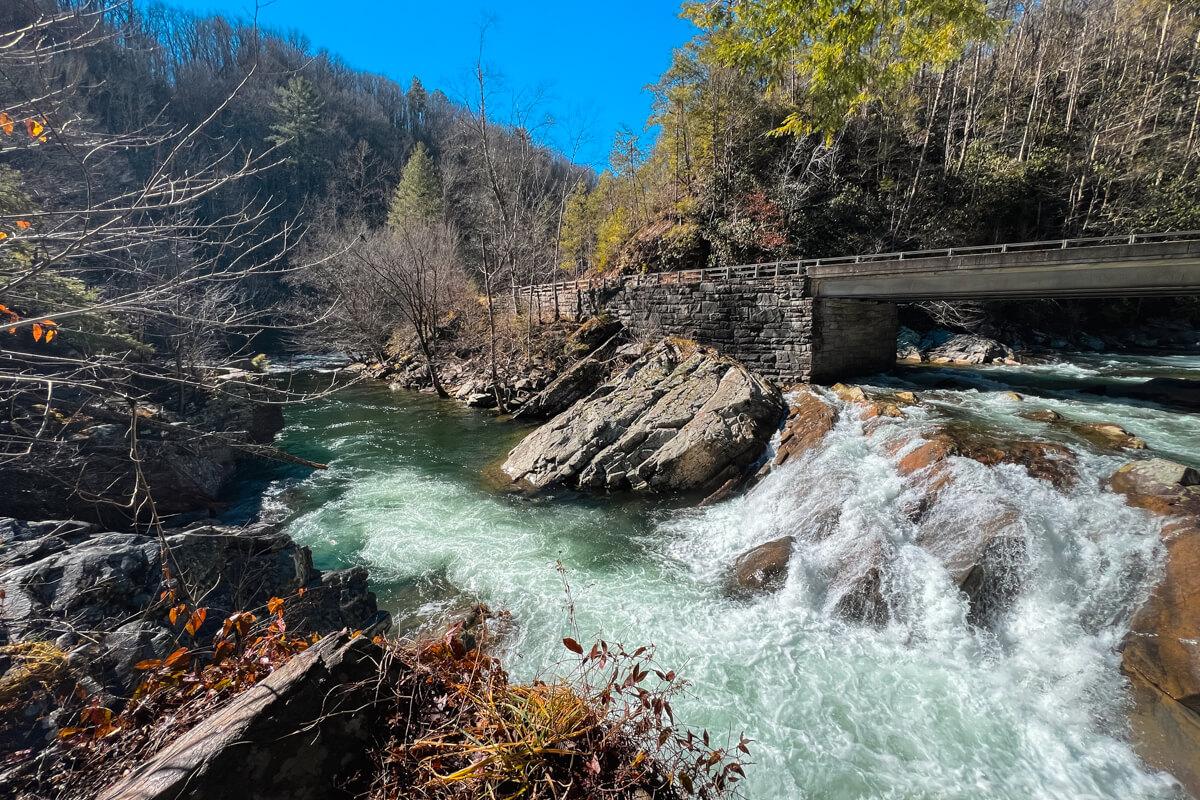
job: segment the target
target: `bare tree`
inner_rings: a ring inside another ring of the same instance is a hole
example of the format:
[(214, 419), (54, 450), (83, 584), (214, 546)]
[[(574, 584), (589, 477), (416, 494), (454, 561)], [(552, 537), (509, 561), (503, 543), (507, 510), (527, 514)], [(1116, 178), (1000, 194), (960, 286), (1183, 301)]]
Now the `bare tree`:
[[(211, 159), (198, 163), (193, 153), (255, 68), (206, 116), (181, 128), (158, 124), (132, 131), (111, 132), (87, 116), (79, 74), (89, 50), (113, 34), (105, 20), (126, 3), (85, 3), (67, 12), (52, 3), (32, 2), (11, 6), (0, 19), (0, 161), (22, 170), (8, 173), (0, 213), (0, 308), (6, 334), (0, 342), (0, 401), (7, 415), (0, 423), (0, 466), (10, 468), (22, 461), (43, 467), (48, 480), (65, 481), (61, 466), (78, 476), (66, 489), (125, 509), (131, 517), (158, 525), (158, 513), (138, 452), (139, 428), (150, 426), (158, 437), (181, 436), (197, 448), (214, 441), (246, 452), (309, 463), (230, 433), (154, 422), (144, 413), (172, 397), (183, 410), (190, 394), (279, 404), (300, 398), (287, 387), (271, 387), (229, 367), (245, 359), (247, 344), (267, 320), (268, 310), (251, 301), (260, 275), (287, 270), (287, 257), (300, 237), (291, 224), (272, 227), (274, 201), (261, 197), (214, 213), (201, 211), (228, 188), (279, 163), (274, 150), (250, 151), (231, 141)], [(124, 414), (132, 477), (92, 479), (75, 443), (80, 419), (107, 420)], [(50, 183), (57, 190), (39, 207), (20, 189), (23, 181)], [(131, 168), (135, 156), (144, 169)]]

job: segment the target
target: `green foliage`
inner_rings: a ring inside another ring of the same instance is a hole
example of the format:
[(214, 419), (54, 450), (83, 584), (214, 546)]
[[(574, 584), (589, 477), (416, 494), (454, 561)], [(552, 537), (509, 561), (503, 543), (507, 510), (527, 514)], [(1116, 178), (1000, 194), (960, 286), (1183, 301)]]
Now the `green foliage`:
[(632, 233), (632, 229), (629, 222), (629, 213), (625, 207), (617, 207), (602, 220), (597, 230), (597, 235), (595, 261), (595, 268), (602, 272), (617, 266), (621, 248)]
[(566, 200), (560, 234), (560, 267), (565, 270), (573, 270), (586, 271), (593, 260), (597, 245), (599, 193), (590, 192), (586, 184), (580, 180)]
[(280, 148), (289, 162), (294, 165), (303, 165), (315, 158), (316, 144), (321, 134), (321, 121), (324, 104), (314, 85), (302, 76), (292, 76), (286, 85), (277, 87), (275, 101), (272, 108), (275, 118), (268, 141)]
[(428, 150), (423, 143), (417, 143), (404, 168), (401, 179), (394, 192), (389, 206), (388, 223), (394, 226), (401, 224), (406, 220), (417, 220), (432, 221), (440, 219), (444, 213), (442, 182), (436, 166)]
[(999, 31), (998, 22), (989, 15), (985, 0), (871, 0), (867, 2), (847, 2), (843, 0), (722, 0), (718, 2), (687, 2), (683, 14), (705, 31), (712, 57), (723, 64), (749, 70), (794, 108), (774, 133), (800, 135), (819, 132), (829, 141), (847, 119), (870, 104), (895, 101), (908, 90), (912, 77), (925, 66), (940, 67), (959, 57), (970, 42), (989, 39)]

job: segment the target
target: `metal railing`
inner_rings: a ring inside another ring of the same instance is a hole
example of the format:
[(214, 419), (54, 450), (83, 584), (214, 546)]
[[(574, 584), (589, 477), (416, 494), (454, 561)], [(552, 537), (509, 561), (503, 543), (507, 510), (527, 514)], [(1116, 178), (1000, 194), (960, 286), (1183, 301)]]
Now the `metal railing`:
[(528, 295), (531, 289), (535, 296), (552, 295), (561, 290), (576, 291), (602, 289), (630, 284), (634, 286), (647, 285), (685, 284), (753, 278), (782, 278), (805, 277), (810, 267), (844, 264), (867, 264), (896, 261), (906, 261), (969, 255), (1003, 254), (1017, 252), (1051, 251), (1087, 247), (1122, 246), (1193, 241), (1200, 241), (1200, 230), (1164, 233), (1139, 233), (1116, 236), (1104, 236), (919, 250), (900, 251), (820, 258), (816, 258), (666, 272), (636, 273), (612, 277), (589, 278), (523, 287), (521, 291)]

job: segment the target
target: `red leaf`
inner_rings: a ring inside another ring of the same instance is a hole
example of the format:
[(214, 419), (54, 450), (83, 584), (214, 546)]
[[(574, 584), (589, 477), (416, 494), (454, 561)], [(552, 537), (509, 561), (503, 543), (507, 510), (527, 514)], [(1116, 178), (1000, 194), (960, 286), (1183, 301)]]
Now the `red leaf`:
[(579, 655), (583, 655), (583, 648), (577, 641), (569, 637), (563, 639), (564, 646), (570, 651)]

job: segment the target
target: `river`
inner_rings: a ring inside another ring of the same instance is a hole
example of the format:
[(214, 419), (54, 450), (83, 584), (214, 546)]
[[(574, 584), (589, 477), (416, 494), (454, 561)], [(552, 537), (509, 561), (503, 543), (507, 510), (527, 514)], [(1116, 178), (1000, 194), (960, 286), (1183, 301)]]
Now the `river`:
[[(868, 798), (1169, 798), (1179, 796), (1170, 777), (1143, 768), (1126, 739), (1128, 697), (1116, 652), (1132, 610), (1148, 591), (1162, 562), (1156, 520), (1101, 489), (1099, 481), (1127, 459), (1096, 451), (1062, 428), (1019, 418), (1020, 408), (1051, 408), (1072, 419), (1117, 422), (1145, 439), (1153, 452), (1195, 464), (1200, 458), (1200, 417), (1093, 392), (1160, 376), (1200, 378), (1200, 358), (1083, 356), (1061, 365), (965, 369), (912, 368), (866, 380), (865, 385), (913, 388), (926, 402), (888, 430), (867, 438), (856, 415), (847, 409), (820, 449), (774, 472), (746, 495), (700, 510), (653, 502), (576, 497), (532, 501), (498, 492), (487, 478), (499, 458), (529, 430), (428, 396), (360, 386), (289, 412), (282, 445), (331, 466), (315, 474), (288, 468), (246, 479), (237, 513), (283, 519), (291, 535), (313, 549), (320, 567), (368, 565), (381, 603), (407, 632), (475, 599), (512, 612), (515, 628), (505, 640), (512, 671), (522, 678), (553, 672), (567, 655), (560, 640), (571, 631), (563, 576), (569, 584), (580, 638), (657, 645), (658, 660), (691, 680), (689, 695), (676, 706), (682, 721), (720, 736), (744, 733), (754, 740), (746, 795), (753, 800)], [(946, 417), (986, 428), (1066, 441), (1078, 454), (1082, 480), (1064, 493), (1012, 466), (988, 467), (966, 459), (955, 462), (956, 480), (931, 515), (959, 524), (1002, 502), (1016, 506), (1029, 551), (1019, 594), (1009, 610), (986, 631), (968, 624), (966, 603), (941, 566), (911, 542), (918, 531), (902, 510), (905, 488), (886, 449), (889, 438)], [(881, 629), (845, 623), (830, 614), (829, 566), (850, 557), (872, 536), (886, 537), (899, 549), (898, 565), (885, 587), (898, 617)], [(783, 590), (752, 602), (730, 600), (720, 590), (726, 569), (741, 552), (788, 533), (800, 541)]]

